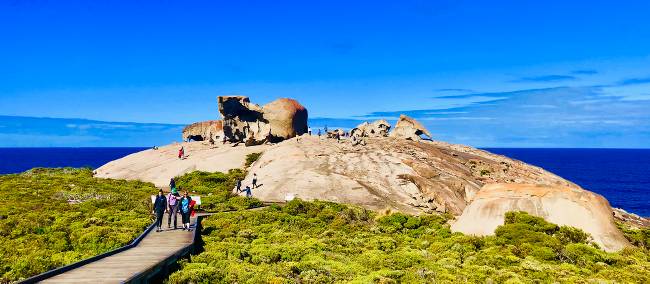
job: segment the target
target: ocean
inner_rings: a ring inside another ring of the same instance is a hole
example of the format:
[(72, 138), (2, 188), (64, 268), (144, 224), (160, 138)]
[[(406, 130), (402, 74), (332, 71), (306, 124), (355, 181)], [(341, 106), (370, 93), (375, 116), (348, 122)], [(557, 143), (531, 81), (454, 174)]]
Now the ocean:
[[(613, 207), (623, 208), (627, 211), (644, 216), (650, 216), (650, 149), (543, 149), (521, 148), (487, 148), (491, 152), (500, 154), (544, 168), (587, 189), (605, 196)], [(0, 174), (19, 173), (35, 167), (89, 167), (96, 168), (110, 161), (148, 148), (0, 148)]]

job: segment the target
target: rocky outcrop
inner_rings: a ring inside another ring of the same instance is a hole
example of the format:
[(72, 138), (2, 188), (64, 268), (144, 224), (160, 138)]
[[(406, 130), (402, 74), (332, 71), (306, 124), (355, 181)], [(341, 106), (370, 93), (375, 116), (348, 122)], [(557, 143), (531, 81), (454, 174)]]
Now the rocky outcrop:
[(452, 226), (452, 231), (475, 235), (493, 235), (496, 227), (504, 223), (504, 214), (509, 211), (524, 211), (530, 214), (541, 217), (550, 222), (560, 225), (566, 225), (582, 229), (593, 237), (594, 242), (607, 251), (618, 251), (629, 244), (625, 238), (615, 225), (611, 208), (607, 200), (600, 195), (575, 187), (542, 185), (538, 184), (510, 184), (497, 183), (485, 185), (476, 195), (473, 200), (464, 210), (462, 214)]
[[(171, 178), (193, 171), (226, 172), (231, 169), (244, 167), (247, 154), (263, 152), (270, 146), (261, 145), (246, 147), (242, 144), (237, 146), (218, 143), (212, 145), (202, 142), (183, 142), (163, 146), (138, 152), (110, 162), (96, 169), (95, 177), (104, 178), (138, 180), (154, 183), (157, 187), (167, 187)], [(178, 151), (182, 146), (185, 151), (186, 159), (178, 159)]]
[(295, 100), (286, 98), (281, 98), (261, 107), (251, 103), (248, 97), (238, 96), (218, 96), (219, 111), (223, 117), (223, 131), (227, 141), (232, 142), (244, 142), (248, 145), (252, 145), (261, 144), (267, 142), (277, 142), (300, 135), (307, 132), (307, 122), (308, 114), (306, 109)]
[(350, 135), (356, 137), (387, 137), (391, 126), (386, 120), (382, 119), (381, 120), (377, 120), (371, 123), (364, 122), (351, 130)]
[(188, 125), (184, 128), (182, 132), (182, 137), (183, 141), (208, 141), (211, 139), (218, 142), (223, 135), (223, 122), (220, 120), (210, 120), (208, 121), (199, 122)]
[(254, 196), (266, 201), (283, 201), (286, 195), (292, 195), (304, 199), (315, 199), (356, 204), (375, 210), (388, 209), (416, 214), (426, 212), (446, 212), (456, 215), (461, 214), (469, 202), (484, 184), (497, 182), (510, 183), (532, 183), (573, 187), (577, 186), (540, 168), (474, 148), (438, 142), (424, 141), (420, 142), (385, 137), (381, 138), (364, 138), (366, 145), (362, 147), (354, 146), (352, 139), (338, 143), (334, 140), (308, 136), (302, 136), (300, 141), (293, 139), (271, 146), (251, 167), (246, 182), (250, 182), (255, 172), (262, 186), (254, 191)]
[(343, 129), (340, 128), (330, 131), (327, 132), (327, 138), (331, 138), (344, 137), (346, 133)]
[(420, 123), (414, 119), (402, 114), (399, 118), (394, 129), (390, 134), (391, 137), (402, 138), (417, 141), (421, 140), (421, 135), (425, 135), (431, 139), (431, 135), (427, 129)]

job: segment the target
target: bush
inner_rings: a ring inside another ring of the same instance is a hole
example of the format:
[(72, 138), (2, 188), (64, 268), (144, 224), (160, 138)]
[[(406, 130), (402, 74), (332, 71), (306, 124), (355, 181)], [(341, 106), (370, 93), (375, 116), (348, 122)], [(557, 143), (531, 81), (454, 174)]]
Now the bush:
[[(320, 201), (308, 202), (296, 199), (283, 206), (271, 206), (262, 210), (219, 213), (205, 219), (203, 235), (206, 249), (170, 277), (170, 283), (196, 283), (200, 281), (251, 283), (447, 283), (467, 282), (472, 283), (532, 283), (575, 282), (584, 283), (599, 282), (648, 283), (650, 279), (647, 272), (650, 267), (650, 254), (643, 249), (625, 250), (620, 253), (607, 253), (588, 244), (588, 235), (578, 229), (558, 226), (522, 212), (508, 212), (504, 225), (497, 228), (497, 236), (485, 237), (467, 236), (449, 231), (448, 216), (430, 215), (413, 216), (399, 213), (378, 217), (375, 213), (358, 207)], [(204, 280), (196, 277), (210, 271)]]
[(143, 182), (93, 178), (92, 169), (74, 169), (70, 168), (54, 169), (36, 168), (21, 174), (0, 175), (0, 192), (8, 193), (0, 195), (0, 256), (0, 283), (16, 281), (126, 245), (143, 231), (153, 221), (150, 212), (149, 196), (158, 191), (152, 184)]
[(246, 154), (245, 166), (248, 167), (251, 165), (256, 161), (257, 161), (262, 154), (263, 153), (252, 153), (247, 155)]

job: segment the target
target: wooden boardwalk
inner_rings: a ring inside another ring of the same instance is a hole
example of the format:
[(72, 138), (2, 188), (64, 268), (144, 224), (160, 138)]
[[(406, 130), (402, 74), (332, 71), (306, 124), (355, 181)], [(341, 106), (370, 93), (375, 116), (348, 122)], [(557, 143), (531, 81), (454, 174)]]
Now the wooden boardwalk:
[[(189, 250), (193, 244), (194, 231), (184, 231), (180, 229), (174, 230), (167, 230), (166, 224), (167, 218), (166, 214), (163, 223), (164, 232), (156, 232), (155, 229), (148, 233), (135, 247), (84, 265), (42, 281), (41, 283), (121, 283), (129, 281), (143, 272), (151, 270), (164, 263), (169, 261), (172, 256)], [(195, 217), (190, 220), (194, 228), (197, 218)], [(180, 214), (178, 220), (180, 225)], [(175, 262), (175, 258), (171, 259)]]

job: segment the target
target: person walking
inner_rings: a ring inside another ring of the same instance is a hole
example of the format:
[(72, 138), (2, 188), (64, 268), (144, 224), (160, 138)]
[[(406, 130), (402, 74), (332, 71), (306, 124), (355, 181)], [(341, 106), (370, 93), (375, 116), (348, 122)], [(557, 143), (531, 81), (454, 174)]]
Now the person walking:
[(189, 196), (187, 191), (185, 191), (182, 198), (180, 200), (180, 209), (182, 217), (183, 229), (184, 230), (190, 230), (190, 223), (191, 203), (191, 199)]
[(168, 195), (167, 197), (168, 211), (168, 228), (171, 229), (171, 223), (173, 217), (174, 226), (174, 230), (177, 229), (177, 223), (178, 205), (180, 197), (175, 187), (174, 187)]
[(156, 198), (154, 202), (154, 208), (153, 213), (157, 214), (156, 215), (156, 218), (157, 232), (163, 231), (161, 227), (162, 225), (163, 216), (167, 207), (167, 201), (163, 193), (162, 189), (160, 189)]
[(238, 195), (241, 191), (241, 180), (239, 179), (237, 179), (236, 184), (236, 192)]
[(184, 151), (184, 147), (182, 145), (180, 149), (179, 148), (178, 157), (179, 159), (183, 159), (185, 155)]
[(250, 186), (246, 186), (246, 188), (244, 190), (245, 194), (246, 192), (246, 197), (250, 198), (251, 196), (252, 198), (252, 192)]
[(257, 176), (255, 172), (252, 180), (252, 187), (255, 188), (257, 187)]

